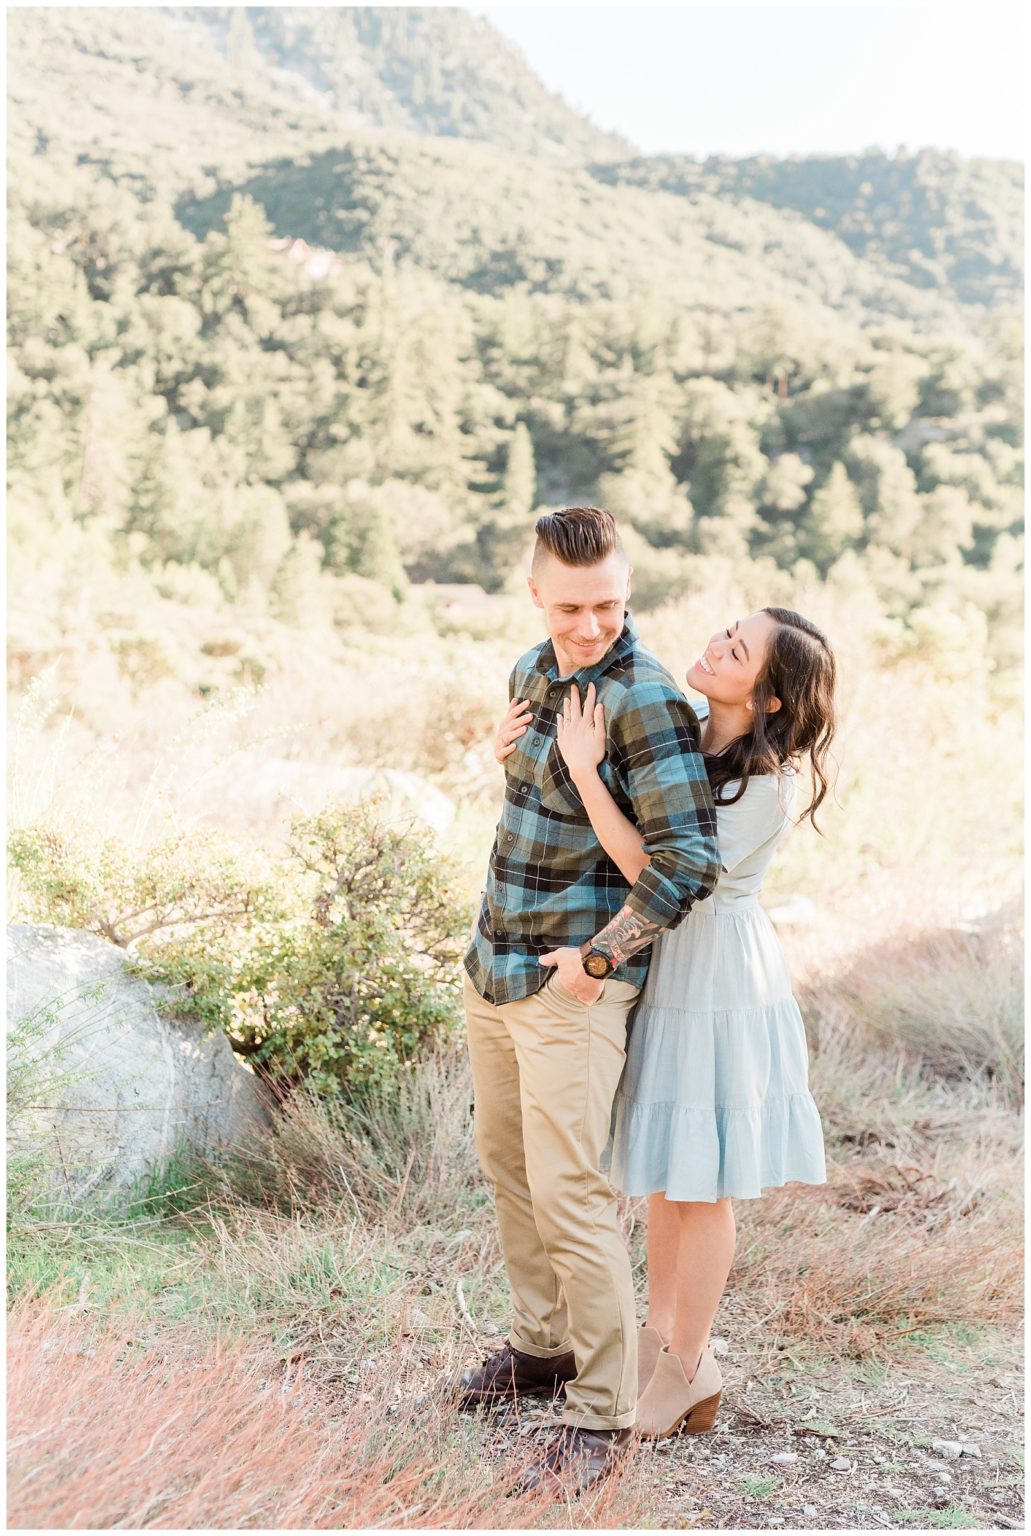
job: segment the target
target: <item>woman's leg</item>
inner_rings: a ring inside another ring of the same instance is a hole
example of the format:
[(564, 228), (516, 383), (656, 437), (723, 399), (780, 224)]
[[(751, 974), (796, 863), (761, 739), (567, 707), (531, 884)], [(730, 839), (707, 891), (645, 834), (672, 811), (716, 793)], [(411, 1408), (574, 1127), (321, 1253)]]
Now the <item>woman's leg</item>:
[(681, 1226), (678, 1204), (666, 1201), (663, 1192), (648, 1197), (647, 1249), (648, 1303), (646, 1326), (657, 1331), (665, 1344), (669, 1344), (673, 1335), (677, 1308), (677, 1273)]
[[(688, 1381), (693, 1378), (703, 1351), (708, 1347), (711, 1330), (734, 1258), (736, 1229), (730, 1197), (712, 1203), (694, 1202), (665, 1202), (667, 1211), (673, 1213), (679, 1228), (675, 1257), (675, 1314), (668, 1342), (670, 1350), (681, 1358)], [(672, 1244), (660, 1237), (661, 1263)], [(650, 1227), (653, 1204), (649, 1201), (649, 1266), (651, 1262)], [(669, 1219), (663, 1214), (659, 1221), (663, 1224)], [(662, 1202), (663, 1196), (651, 1197)], [(649, 1268), (649, 1289), (652, 1282)]]

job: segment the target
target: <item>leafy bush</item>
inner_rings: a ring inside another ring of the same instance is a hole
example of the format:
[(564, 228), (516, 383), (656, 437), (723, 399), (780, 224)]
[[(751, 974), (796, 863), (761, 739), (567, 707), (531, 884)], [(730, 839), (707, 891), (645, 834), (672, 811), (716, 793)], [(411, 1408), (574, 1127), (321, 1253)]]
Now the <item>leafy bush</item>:
[(12, 833), (9, 848), (11, 866), (23, 877), (29, 918), (93, 932), (124, 949), (133, 949), (160, 931), (201, 924), (206, 940), (237, 931), (242, 923), (272, 916), (276, 895), (268, 874), (214, 831), (179, 830), (143, 850), (113, 836), (99, 841), (90, 828), (65, 822), (42, 822)]
[(305, 1078), (320, 1092), (387, 1082), (400, 1066), (448, 1036), (458, 1016), (454, 972), (469, 919), (427, 834), (408, 824), (387, 821), (382, 800), (335, 808), (293, 823), (287, 856), (275, 861), (246, 854), (212, 833), (179, 833), (148, 850), (134, 849), (117, 838), (95, 844), (86, 829), (25, 828), (12, 838), (12, 857), (25, 882), (32, 917), (90, 929), (133, 951), (137, 968), (147, 979), (168, 985), (168, 1007), (226, 1031), (234, 1046), (273, 1084), (283, 1089)]

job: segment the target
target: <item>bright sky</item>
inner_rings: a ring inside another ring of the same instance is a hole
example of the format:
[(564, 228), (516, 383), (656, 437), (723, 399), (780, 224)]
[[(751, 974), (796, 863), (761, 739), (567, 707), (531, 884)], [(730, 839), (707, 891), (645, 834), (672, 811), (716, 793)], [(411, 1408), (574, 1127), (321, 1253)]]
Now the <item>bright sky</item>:
[(903, 143), (910, 152), (927, 146), (1022, 160), (1026, 154), (1024, 21), (1018, 7), (866, 6), (723, 6), (568, 6), (470, 7), (518, 44), (539, 78), (602, 128), (620, 132), (646, 153), (727, 154), (849, 153), (875, 146), (891, 152)]

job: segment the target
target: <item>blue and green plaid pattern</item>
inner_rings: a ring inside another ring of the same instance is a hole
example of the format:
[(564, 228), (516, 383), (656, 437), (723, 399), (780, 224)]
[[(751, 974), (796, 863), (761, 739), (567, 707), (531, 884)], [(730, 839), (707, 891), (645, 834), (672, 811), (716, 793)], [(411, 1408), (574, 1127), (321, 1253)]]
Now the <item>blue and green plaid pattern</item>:
[[(642, 646), (629, 615), (620, 637), (598, 665), (560, 680), (551, 640), (526, 653), (510, 676), (509, 697), (529, 700), (534, 718), (505, 763), (506, 789), (475, 936), (464, 963), (477, 992), (494, 1005), (515, 1001), (539, 990), (549, 975), (537, 958), (545, 951), (590, 940), (626, 905), (665, 929), (677, 926), (694, 902), (710, 895), (720, 872), (713, 801), (698, 745), (700, 732), (696, 717), (667, 670)], [(592, 681), (605, 708), (607, 752), (599, 771), (624, 814), (640, 827), (651, 862), (631, 888), (599, 843), (556, 744), (556, 717), (572, 680), (578, 684), (582, 698)], [(646, 977), (650, 948), (630, 957), (616, 972), (620, 978), (640, 987)]]

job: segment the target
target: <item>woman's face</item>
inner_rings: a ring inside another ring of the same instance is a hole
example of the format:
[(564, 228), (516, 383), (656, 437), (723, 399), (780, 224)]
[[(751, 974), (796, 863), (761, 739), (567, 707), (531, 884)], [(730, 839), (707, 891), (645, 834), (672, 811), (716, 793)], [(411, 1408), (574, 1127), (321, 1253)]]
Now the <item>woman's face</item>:
[(751, 700), (755, 682), (763, 667), (769, 644), (776, 627), (776, 621), (761, 610), (744, 619), (733, 621), (729, 627), (713, 634), (701, 656), (689, 668), (685, 678), (689, 686), (713, 701), (729, 705), (745, 705)]

